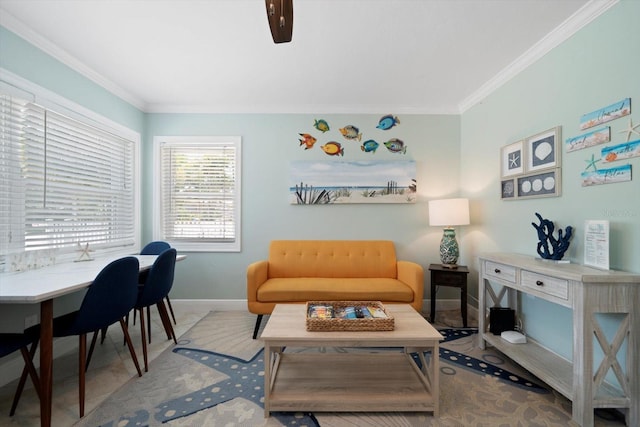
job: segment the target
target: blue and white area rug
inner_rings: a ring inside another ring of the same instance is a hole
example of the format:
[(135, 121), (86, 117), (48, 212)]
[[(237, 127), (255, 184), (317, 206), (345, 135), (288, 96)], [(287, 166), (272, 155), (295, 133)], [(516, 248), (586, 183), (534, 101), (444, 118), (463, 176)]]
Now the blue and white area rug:
[[(261, 341), (251, 339), (255, 317), (245, 312), (211, 312), (180, 338), (176, 346), (166, 351), (152, 362), (148, 373), (131, 380), (76, 425), (81, 426), (127, 427), (132, 426), (242, 426), (351, 427), (511, 425), (562, 426), (571, 425), (571, 405), (565, 398), (551, 390), (499, 353), (490, 349), (480, 350), (476, 345), (476, 330), (447, 328), (440, 331), (446, 337), (440, 348), (440, 415), (437, 419), (428, 413), (274, 413), (269, 419), (264, 419), (264, 361)], [(333, 348), (309, 349), (287, 348), (291, 352), (325, 351), (329, 352), (398, 351), (389, 349), (371, 349)], [(610, 425), (605, 420), (597, 419), (595, 425)]]

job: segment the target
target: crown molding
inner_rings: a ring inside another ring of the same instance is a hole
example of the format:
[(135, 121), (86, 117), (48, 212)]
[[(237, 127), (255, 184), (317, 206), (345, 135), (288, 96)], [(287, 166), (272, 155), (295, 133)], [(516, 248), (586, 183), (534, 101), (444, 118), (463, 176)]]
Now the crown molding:
[(243, 105), (226, 105), (222, 106), (208, 105), (186, 105), (164, 104), (148, 104), (145, 112), (161, 114), (237, 114), (385, 114), (391, 110), (396, 114), (454, 115), (459, 115), (460, 113), (456, 106), (445, 106), (436, 108), (408, 105), (339, 105), (317, 104), (293, 105), (263, 104), (247, 106)]
[(609, 9), (618, 3), (620, 0), (591, 0), (547, 35), (487, 82), (471, 95), (462, 101), (459, 105), (459, 110), (461, 114), (467, 110), (480, 102), (489, 95), (524, 70), (533, 64), (553, 49), (562, 43)]
[(9, 30), (44, 52), (98, 85), (106, 90), (144, 112), (146, 105), (144, 101), (134, 96), (124, 89), (85, 64), (80, 61), (72, 55), (35, 31), (5, 10), (0, 7), (2, 18), (2, 26)]

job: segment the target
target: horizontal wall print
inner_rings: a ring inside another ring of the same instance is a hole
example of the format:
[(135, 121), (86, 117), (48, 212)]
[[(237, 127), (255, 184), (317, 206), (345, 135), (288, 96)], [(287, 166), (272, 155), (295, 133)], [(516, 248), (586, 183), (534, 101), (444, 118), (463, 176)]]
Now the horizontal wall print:
[(601, 169), (594, 171), (586, 171), (581, 174), (582, 178), (582, 187), (622, 182), (631, 181), (632, 177), (631, 173), (632, 171), (631, 165), (624, 165), (618, 167), (606, 169)]
[(602, 148), (601, 153), (602, 158), (605, 163), (640, 156), (640, 140), (630, 142), (622, 143), (614, 146)]
[(417, 186), (416, 177), (416, 161), (355, 161), (351, 162), (319, 161), (293, 161), (290, 166), (290, 180), (289, 195), (291, 204), (337, 204), (360, 203), (415, 203)]
[(627, 98), (620, 101), (582, 116), (580, 120), (580, 129), (583, 130), (630, 114), (631, 112), (631, 98)]
[(599, 128), (584, 134), (566, 139), (565, 144), (566, 152), (570, 152), (590, 147), (596, 145), (605, 143), (610, 141), (610, 126)]

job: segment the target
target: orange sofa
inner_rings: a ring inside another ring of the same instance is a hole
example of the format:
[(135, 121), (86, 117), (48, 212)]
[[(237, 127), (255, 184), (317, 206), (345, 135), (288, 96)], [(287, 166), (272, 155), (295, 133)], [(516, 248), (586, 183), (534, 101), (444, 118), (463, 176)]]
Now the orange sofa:
[(365, 300), (380, 301), (384, 303), (408, 303), (417, 311), (421, 313), (424, 288), (423, 280), (424, 272), (422, 266), (413, 262), (397, 260), (394, 243), (386, 240), (275, 240), (270, 243), (268, 259), (255, 262), (247, 267), (247, 296), (249, 312), (258, 315), (252, 338), (256, 338), (263, 315), (271, 313), (277, 303), (305, 303), (310, 300), (331, 301)]

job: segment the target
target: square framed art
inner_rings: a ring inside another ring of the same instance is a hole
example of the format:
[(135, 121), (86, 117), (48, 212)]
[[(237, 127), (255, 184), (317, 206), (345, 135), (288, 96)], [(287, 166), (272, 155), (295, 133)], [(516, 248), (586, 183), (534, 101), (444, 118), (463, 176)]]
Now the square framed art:
[(516, 195), (515, 186), (515, 178), (501, 179), (501, 199), (506, 200), (510, 200), (515, 199)]
[(558, 126), (528, 138), (526, 141), (526, 149), (527, 151), (525, 172), (527, 173), (560, 166), (560, 157), (561, 153), (558, 149), (560, 139), (561, 127)]
[(523, 151), (524, 147), (524, 141), (518, 141), (501, 148), (501, 167), (502, 177), (507, 177), (523, 173), (524, 169), (524, 155)]

